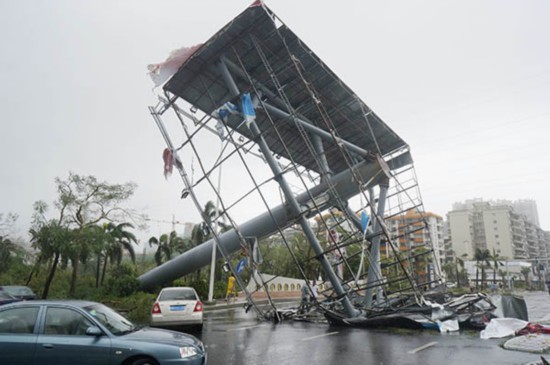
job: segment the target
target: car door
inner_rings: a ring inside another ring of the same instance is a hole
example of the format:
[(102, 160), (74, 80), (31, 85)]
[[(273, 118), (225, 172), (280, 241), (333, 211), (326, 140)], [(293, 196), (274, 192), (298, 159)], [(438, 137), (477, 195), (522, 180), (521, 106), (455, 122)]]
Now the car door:
[(111, 340), (107, 335), (99, 336), (92, 336), (86, 335), (86, 329), (95, 324), (83, 314), (72, 308), (64, 307), (48, 306), (44, 318), (44, 325), (37, 339), (35, 359), (34, 364), (38, 365), (45, 364), (68, 365), (108, 365), (110, 361), (110, 356)]
[(32, 365), (37, 339), (36, 328), (36, 324), (40, 306), (34, 306), (22, 307), (8, 308), (0, 311), (0, 364), (21, 365)]

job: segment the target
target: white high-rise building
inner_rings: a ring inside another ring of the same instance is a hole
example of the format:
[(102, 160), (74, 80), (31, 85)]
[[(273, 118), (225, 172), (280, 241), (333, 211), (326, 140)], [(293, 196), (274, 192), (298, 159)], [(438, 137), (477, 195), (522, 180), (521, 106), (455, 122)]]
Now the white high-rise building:
[(496, 203), (499, 204), (504, 204), (511, 205), (516, 213), (524, 215), (528, 221), (534, 224), (538, 227), (540, 227), (538, 212), (536, 201), (529, 199), (520, 199), (515, 201), (503, 200), (497, 200)]
[[(456, 257), (466, 257), (473, 260), (476, 248), (487, 249), (491, 254), (496, 253), (502, 258), (513, 259), (547, 259), (550, 252), (547, 232), (545, 232), (529, 218), (515, 209), (516, 202), (501, 200), (494, 202), (483, 202), (479, 200), (453, 204), (454, 209), (447, 214), (450, 231), (450, 239), (453, 252)], [(534, 206), (529, 203), (524, 206)]]

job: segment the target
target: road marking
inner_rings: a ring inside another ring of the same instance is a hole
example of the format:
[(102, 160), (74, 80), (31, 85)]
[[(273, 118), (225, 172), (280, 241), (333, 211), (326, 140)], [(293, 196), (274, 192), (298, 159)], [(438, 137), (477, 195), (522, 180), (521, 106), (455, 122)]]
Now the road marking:
[(302, 339), (302, 341), (307, 341), (318, 338), (323, 337), (334, 335), (339, 333), (337, 330), (336, 332), (332, 332), (324, 334), (311, 337)]
[(242, 327), (238, 328), (228, 329), (227, 332), (236, 331), (245, 330), (259, 327), (263, 326), (263, 324), (259, 324), (259, 325), (250, 326), (246, 327)]
[(413, 350), (408, 351), (409, 354), (414, 354), (418, 352), (433, 346), (437, 344), (439, 342), (435, 341), (434, 341), (419, 347)]

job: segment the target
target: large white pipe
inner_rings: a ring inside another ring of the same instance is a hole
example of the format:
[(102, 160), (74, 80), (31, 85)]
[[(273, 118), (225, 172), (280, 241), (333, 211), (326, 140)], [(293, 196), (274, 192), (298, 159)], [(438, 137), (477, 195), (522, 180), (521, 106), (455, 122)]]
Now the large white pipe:
[[(325, 210), (338, 204), (333, 199), (329, 187), (333, 186), (339, 199), (346, 200), (358, 194), (365, 186), (360, 185), (369, 181), (369, 186), (376, 185), (389, 177), (389, 170), (384, 160), (379, 157), (372, 161), (364, 161), (347, 170), (340, 173), (314, 187), (308, 192), (303, 193), (296, 197), (297, 201), (302, 209), (302, 213), (309, 217), (314, 215), (319, 211)], [(148, 290), (186, 275), (210, 264), (212, 256), (212, 247), (215, 239), (210, 239), (202, 244), (161, 265), (142, 275), (138, 278), (144, 290)], [(287, 205), (282, 204), (242, 224), (238, 228), (242, 236), (249, 237), (256, 237), (260, 239), (276, 233), (279, 229), (283, 229), (293, 224), (299, 217), (292, 213)], [(225, 253), (230, 254), (241, 249), (241, 244), (239, 236), (235, 230), (230, 230), (218, 236), (218, 244), (223, 248)], [(222, 257), (218, 247), (216, 258)], [(354, 174), (359, 177), (360, 182), (353, 178)]]

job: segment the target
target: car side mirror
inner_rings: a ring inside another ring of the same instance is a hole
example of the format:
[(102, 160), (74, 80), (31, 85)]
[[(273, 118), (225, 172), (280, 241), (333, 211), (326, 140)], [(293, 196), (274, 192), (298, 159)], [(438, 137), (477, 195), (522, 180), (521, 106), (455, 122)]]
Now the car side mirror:
[(98, 327), (94, 326), (91, 326), (87, 328), (86, 333), (87, 336), (93, 336), (97, 337), (103, 335), (103, 334), (102, 330)]

